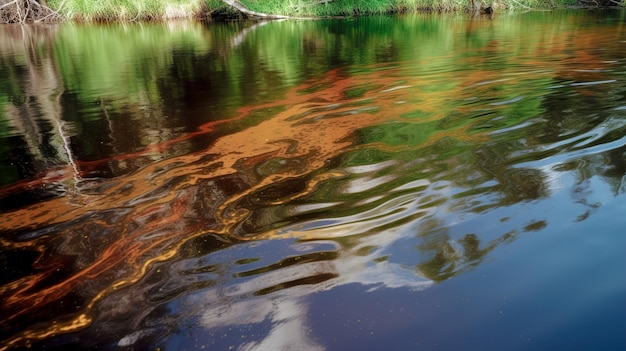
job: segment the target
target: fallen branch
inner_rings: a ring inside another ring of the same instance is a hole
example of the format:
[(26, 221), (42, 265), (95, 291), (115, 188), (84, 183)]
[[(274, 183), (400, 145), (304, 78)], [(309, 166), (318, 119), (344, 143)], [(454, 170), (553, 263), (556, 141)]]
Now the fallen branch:
[(248, 16), (269, 19), (289, 19), (293, 17), (288, 16), (267, 14), (249, 10), (245, 5), (236, 0), (222, 0), (223, 2), (239, 11), (240, 12)]

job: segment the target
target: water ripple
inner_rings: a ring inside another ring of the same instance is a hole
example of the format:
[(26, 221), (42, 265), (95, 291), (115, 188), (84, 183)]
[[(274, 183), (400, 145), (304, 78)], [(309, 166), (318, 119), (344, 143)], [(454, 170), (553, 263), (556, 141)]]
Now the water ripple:
[[(367, 290), (402, 288), (413, 293), (468, 272), (501, 254), (498, 249), (524, 236), (524, 246), (533, 240), (532, 234), (592, 219), (605, 204), (626, 193), (624, 155), (626, 130), (622, 63), (619, 50), (570, 50), (571, 38), (556, 29), (549, 35), (530, 35), (532, 40), (488, 40), (480, 36), (451, 36), (441, 52), (429, 53), (391, 47), (385, 62), (361, 58), (348, 65), (325, 63), (304, 68), (295, 75), (265, 66), (276, 62), (255, 57), (251, 76), (227, 77), (240, 58), (231, 52), (206, 53), (179, 67), (168, 58), (164, 76), (174, 68), (200, 75), (199, 80), (163, 77), (166, 94), (152, 106), (144, 95), (138, 94), (139, 103), (115, 97), (121, 108), (88, 107), (83, 110), (109, 124), (107, 142), (93, 141), (89, 120), (70, 137), (57, 138), (44, 129), (30, 136), (10, 125), (2, 141), (23, 135), (21, 153), (31, 155), (34, 165), (21, 180), (0, 189), (1, 198), (24, 200), (19, 205), (3, 204), (0, 224), (3, 270), (1, 290), (3, 321), (1, 333), (14, 335), (8, 342), (21, 346), (76, 330), (83, 340), (106, 340), (107, 345), (141, 348), (143, 340), (155, 341), (197, 328), (206, 334), (247, 327), (265, 335), (237, 344), (242, 349), (278, 349), (287, 343), (313, 349), (319, 346), (307, 332), (307, 302), (311, 295), (357, 284)], [(332, 46), (325, 30), (319, 38), (298, 38), (299, 48), (315, 51)], [(589, 31), (576, 31), (582, 45), (591, 45), (613, 31)], [(36, 109), (4, 104), (11, 116), (25, 116)], [(103, 152), (74, 159), (68, 154), (83, 147)], [(224, 66), (204, 76), (207, 55)], [(199, 98), (218, 105), (186, 103), (184, 113), (177, 111), (182, 100)], [(54, 125), (55, 113), (37, 121), (41, 126)], [(177, 101), (165, 107), (170, 84)], [(126, 120), (141, 121), (146, 125), (131, 128)], [(237, 42), (248, 51), (244, 32)], [(219, 87), (207, 83), (225, 76)], [(54, 103), (70, 103), (74, 96), (65, 97)], [(488, 38), (499, 33), (483, 32)]]

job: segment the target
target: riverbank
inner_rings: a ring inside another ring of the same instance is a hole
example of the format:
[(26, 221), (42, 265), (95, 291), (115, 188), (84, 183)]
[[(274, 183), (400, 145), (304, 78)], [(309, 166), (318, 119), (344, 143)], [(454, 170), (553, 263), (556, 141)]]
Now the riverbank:
[[(97, 1), (71, 0), (49, 0), (45, 1), (31, 0), (0, 0), (0, 17), (11, 19), (0, 22), (27, 22), (44, 20), (101, 21), (146, 21), (178, 19), (182, 18), (223, 19), (272, 16), (279, 17), (301, 17), (356, 16), (360, 15), (423, 12), (450, 12), (454, 11), (487, 12), (515, 9), (546, 9), (579, 5), (583, 2), (588, 1), (590, 6), (609, 5), (626, 6), (626, 0), (543, 0), (302, 0), (296, 1), (280, 0), (272, 1), (250, 0), (153, 0), (149, 1), (139, 0), (101, 0)], [(39, 9), (44, 5), (55, 13), (55, 17)], [(44, 14), (37, 17), (37, 13)]]

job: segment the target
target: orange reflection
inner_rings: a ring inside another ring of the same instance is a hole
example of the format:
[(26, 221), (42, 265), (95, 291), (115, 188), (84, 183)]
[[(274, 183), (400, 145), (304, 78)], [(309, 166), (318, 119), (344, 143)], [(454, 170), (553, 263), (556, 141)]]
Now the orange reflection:
[[(343, 76), (338, 69), (329, 72), (321, 82), (308, 83), (294, 88), (281, 100), (258, 106), (241, 108), (238, 118), (243, 119), (252, 113), (275, 107), (284, 106), (285, 110), (257, 125), (219, 139), (205, 151), (157, 162), (121, 179), (110, 180), (112, 185), (103, 193), (96, 195), (83, 195), (82, 207), (67, 198), (57, 198), (3, 215), (0, 230), (11, 231), (68, 223), (77, 218), (105, 210), (130, 208), (130, 212), (122, 222), (102, 225), (113, 228), (111, 240), (97, 254), (92, 262), (65, 279), (51, 286), (41, 287), (51, 268), (41, 262), (34, 263), (43, 273), (36, 274), (7, 285), (2, 293), (8, 321), (48, 305), (73, 291), (93, 291), (92, 282), (97, 281), (91, 300), (83, 309), (87, 311), (108, 292), (137, 281), (150, 263), (165, 260), (173, 256), (183, 242), (208, 230), (201, 223), (185, 220), (193, 216), (194, 198), (202, 182), (226, 176), (235, 175), (248, 185), (246, 189), (214, 205), (217, 224), (211, 225), (211, 231), (227, 235), (232, 234), (231, 229), (245, 218), (248, 210), (232, 206), (240, 199), (271, 183), (303, 175), (323, 167), (326, 161), (351, 147), (355, 131), (363, 127), (385, 122), (413, 108), (407, 104), (397, 104), (398, 91), (383, 92), (371, 90), (357, 101), (346, 101), (342, 93), (348, 87), (369, 84), (374, 81), (379, 85), (391, 87), (397, 84), (396, 79), (378, 71), (363, 76)], [(28, 330), (9, 343), (13, 344), (44, 337), (63, 330), (82, 327), (90, 320), (82, 313), (77, 319), (64, 323), (57, 323), (48, 330)], [(267, 160), (278, 157), (288, 159), (302, 158), (306, 161), (281, 173), (261, 177), (255, 173), (255, 167)], [(3, 242), (4, 249), (33, 246), (54, 242), (56, 236), (75, 235), (72, 231), (79, 228), (70, 228), (23, 243)], [(157, 150), (210, 131), (214, 122), (204, 126), (195, 134), (155, 146), (146, 152)], [(314, 192), (316, 183), (334, 175), (315, 178), (303, 192)], [(169, 190), (166, 184), (174, 179), (178, 182)], [(153, 196), (147, 194), (163, 188), (159, 195)], [(323, 89), (312, 89), (314, 83)], [(139, 155), (123, 155), (131, 158)], [(314, 91), (302, 93), (307, 89)]]

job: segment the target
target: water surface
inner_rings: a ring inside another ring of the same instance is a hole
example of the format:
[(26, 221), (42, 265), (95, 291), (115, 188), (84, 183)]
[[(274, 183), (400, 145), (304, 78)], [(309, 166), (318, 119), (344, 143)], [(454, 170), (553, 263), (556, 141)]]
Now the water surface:
[(626, 232), (626, 13), (622, 11), (558, 11), (505, 14), (489, 17), (423, 15), (335, 20), (210, 24), (195, 23), (27, 26), (0, 27), (0, 324), (0, 349), (32, 345), (41, 348), (272, 350), (530, 350), (622, 350), (626, 345)]

